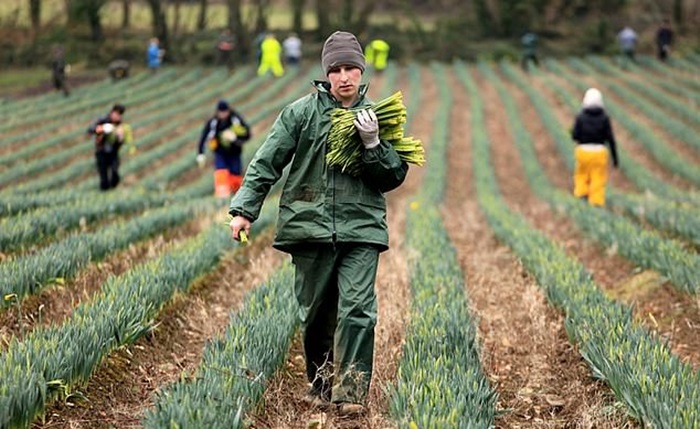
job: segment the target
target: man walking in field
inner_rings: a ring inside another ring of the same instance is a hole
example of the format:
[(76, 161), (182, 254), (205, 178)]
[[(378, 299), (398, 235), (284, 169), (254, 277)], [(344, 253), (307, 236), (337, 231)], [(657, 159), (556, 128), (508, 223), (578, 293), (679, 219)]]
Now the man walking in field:
[(231, 69), (233, 68), (232, 57), (233, 50), (235, 46), (235, 40), (233, 35), (231, 31), (227, 28), (222, 31), (217, 41), (216, 47), (218, 54), (218, 65), (226, 66), (227, 68)]
[(298, 66), (300, 63), (302, 55), (302, 41), (295, 33), (291, 33), (283, 42), (283, 46), (285, 59), (286, 64), (293, 66)]
[(123, 145), (130, 145), (129, 152), (132, 155), (136, 149), (133, 143), (133, 139), (131, 127), (127, 124), (123, 123), (123, 116), (125, 112), (125, 106), (116, 103), (105, 117), (99, 119), (88, 128), (88, 134), (93, 135), (95, 142), (95, 148), (96, 164), (100, 179), (100, 190), (105, 191), (116, 188), (120, 181), (119, 170), (119, 151)]
[(523, 50), (521, 61), (521, 67), (526, 73), (529, 69), (529, 63), (532, 62), (535, 66), (539, 67), (539, 61), (537, 55), (537, 45), (538, 39), (535, 33), (531, 32), (526, 32), (521, 38), (521, 43)]
[(63, 48), (58, 46), (53, 49), (53, 56), (51, 64), (53, 86), (56, 91), (62, 91), (65, 97), (71, 95), (66, 82), (66, 75), (70, 68), (65, 59), (65, 52)]
[(204, 154), (207, 146), (214, 154), (214, 163), (215, 169), (214, 176), (215, 196), (219, 198), (228, 198), (240, 188), (242, 181), (242, 148), (251, 136), (250, 127), (241, 114), (237, 112), (224, 100), (220, 100), (217, 104), (216, 113), (205, 124), (200, 138), (196, 160), (200, 167), (204, 166), (206, 159)]
[(670, 53), (674, 37), (674, 33), (671, 28), (669, 20), (665, 19), (657, 31), (656, 38), (658, 57), (662, 61), (666, 61)]
[[(403, 184), (408, 168), (389, 142), (379, 139), (378, 120), (366, 97), (367, 85), (360, 85), (366, 62), (360, 44), (352, 33), (336, 31), (323, 44), (321, 64), (328, 81), (314, 81), (316, 91), (294, 102), (283, 109), (262, 146), (248, 168), (242, 187), (232, 199), (230, 207), (232, 236), (237, 240), (242, 229), (247, 232), (258, 216), (263, 202), (272, 186), (282, 175), (286, 166), (291, 166), (282, 193), (274, 247), (291, 254), (295, 270), (295, 289), (302, 324), (307, 377), (312, 386), (305, 400), (316, 407), (336, 406), (339, 414), (345, 416), (362, 414), (372, 375), (374, 336), (377, 314), (374, 285), (379, 253), (388, 249), (385, 194)], [(327, 167), (325, 157), (332, 109), (360, 107), (355, 124), (361, 139), (363, 170), (359, 178), (343, 173), (339, 169)]]
[(623, 56), (623, 65), (625, 68), (628, 62), (635, 62), (635, 51), (638, 37), (636, 32), (630, 27), (626, 26), (620, 32), (618, 35), (618, 40)]

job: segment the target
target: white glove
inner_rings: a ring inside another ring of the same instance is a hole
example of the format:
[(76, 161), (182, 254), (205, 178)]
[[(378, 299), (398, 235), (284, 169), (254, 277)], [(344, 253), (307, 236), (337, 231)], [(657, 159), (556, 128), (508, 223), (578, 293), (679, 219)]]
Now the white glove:
[(198, 154), (196, 157), (196, 161), (199, 167), (201, 168), (205, 166), (206, 158), (207, 157), (203, 154)]
[(102, 132), (105, 134), (109, 134), (113, 132), (115, 128), (113, 124), (109, 123), (106, 123), (102, 125)]
[(370, 109), (366, 109), (358, 112), (354, 124), (366, 149), (370, 149), (378, 146), (380, 142), (379, 137), (379, 129), (378, 120), (375, 113)]
[(222, 132), (222, 138), (231, 143), (235, 142), (237, 139), (237, 135), (230, 129), (228, 129)]

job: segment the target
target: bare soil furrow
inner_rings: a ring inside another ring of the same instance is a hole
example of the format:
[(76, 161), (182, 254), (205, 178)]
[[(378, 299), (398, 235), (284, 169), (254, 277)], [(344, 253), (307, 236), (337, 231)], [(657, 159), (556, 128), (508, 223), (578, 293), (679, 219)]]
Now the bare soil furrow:
[(283, 254), (271, 248), (272, 231), (268, 230), (255, 240), (251, 246), (229, 253), (212, 271), (196, 281), (189, 293), (177, 296), (161, 313), (155, 322), (156, 326), (152, 334), (140, 339), (132, 346), (122, 348), (108, 356), (86, 385), (78, 389), (88, 400), (55, 404), (46, 412), (46, 422), (34, 424), (33, 428), (65, 427), (87, 429), (110, 428), (140, 428), (140, 421), (146, 408), (152, 405), (152, 400), (157, 391), (178, 380), (184, 374), (193, 374), (201, 361), (203, 349), (207, 341), (224, 330), (228, 323), (231, 312), (238, 310), (248, 292), (265, 280), (285, 258)]
[[(599, 281), (611, 297), (621, 300), (634, 308), (637, 319), (652, 331), (668, 341), (675, 353), (696, 367), (700, 366), (700, 300), (680, 292), (656, 273), (651, 271), (638, 271), (629, 266), (633, 271), (629, 278), (620, 277), (612, 281)], [(554, 143), (534, 111), (528, 108), (528, 101), (523, 91), (511, 84), (509, 90), (516, 100), (522, 114), (525, 125), (532, 135), (540, 137), (535, 140), (535, 149), (548, 177), (561, 188), (564, 177), (563, 161), (557, 160), (550, 149), (554, 147)], [(627, 186), (618, 186), (626, 183), (622, 175), (616, 174), (611, 178), (614, 185), (626, 190)]]
[(67, 280), (62, 285), (56, 284), (46, 288), (36, 295), (30, 296), (22, 302), (20, 308), (13, 307), (0, 311), (0, 348), (4, 348), (9, 338), (28, 334), (37, 326), (47, 326), (51, 324), (60, 324), (80, 302), (91, 299), (101, 288), (103, 283), (111, 277), (120, 275), (131, 269), (135, 265), (157, 257), (179, 243), (197, 234), (207, 222), (202, 219), (196, 219), (181, 226), (168, 230), (149, 239), (130, 245), (127, 249), (113, 254), (100, 261), (96, 261), (80, 272), (75, 278)]
[[(628, 421), (619, 413), (608, 414), (614, 401), (605, 385), (592, 379), (590, 371), (574, 346), (569, 343), (564, 327), (564, 317), (549, 305), (542, 291), (513, 254), (495, 238), (477, 203), (472, 171), (471, 127), (469, 99), (462, 91), (456, 91), (453, 113), (448, 176), (454, 179), (449, 182), (443, 214), (465, 275), (472, 310), (478, 318), (484, 366), (499, 395), (498, 407), (504, 412), (497, 417), (497, 428), (624, 428)], [(501, 169), (499, 177), (510, 176), (511, 183), (521, 182), (515, 190), (503, 189), (507, 197), (526, 198), (522, 187), (527, 185), (519, 171), (519, 162), (511, 156), (514, 149), (505, 130), (506, 122), (496, 92), (480, 80), (483, 100), (487, 100), (485, 116), (496, 162)]]

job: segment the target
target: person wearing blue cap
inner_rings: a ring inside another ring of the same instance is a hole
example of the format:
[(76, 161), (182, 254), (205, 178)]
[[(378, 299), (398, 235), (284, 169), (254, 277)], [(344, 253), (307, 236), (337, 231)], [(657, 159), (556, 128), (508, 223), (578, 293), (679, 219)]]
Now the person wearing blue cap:
[(147, 51), (146, 59), (148, 68), (154, 73), (161, 67), (162, 61), (166, 50), (160, 48), (160, 43), (158, 38), (154, 37), (150, 39)]
[(249, 125), (239, 113), (232, 109), (225, 100), (220, 100), (217, 104), (215, 115), (206, 122), (200, 138), (196, 160), (201, 169), (206, 163), (205, 151), (207, 142), (210, 150), (214, 153), (215, 178), (215, 196), (221, 198), (228, 198), (239, 189), (242, 183), (242, 161), (241, 156), (243, 144), (250, 139), (251, 134)]

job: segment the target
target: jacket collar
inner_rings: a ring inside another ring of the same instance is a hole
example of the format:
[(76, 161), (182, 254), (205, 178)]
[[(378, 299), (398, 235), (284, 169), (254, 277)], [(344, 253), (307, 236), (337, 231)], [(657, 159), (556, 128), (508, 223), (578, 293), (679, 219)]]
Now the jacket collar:
[[(317, 90), (318, 92), (327, 94), (328, 97), (335, 102), (339, 101), (330, 93), (330, 83), (327, 81), (319, 80), (315, 80), (311, 83)], [(363, 101), (367, 92), (368, 92), (369, 84), (361, 84), (359, 88), (357, 101), (351, 107), (357, 106), (359, 104)]]

